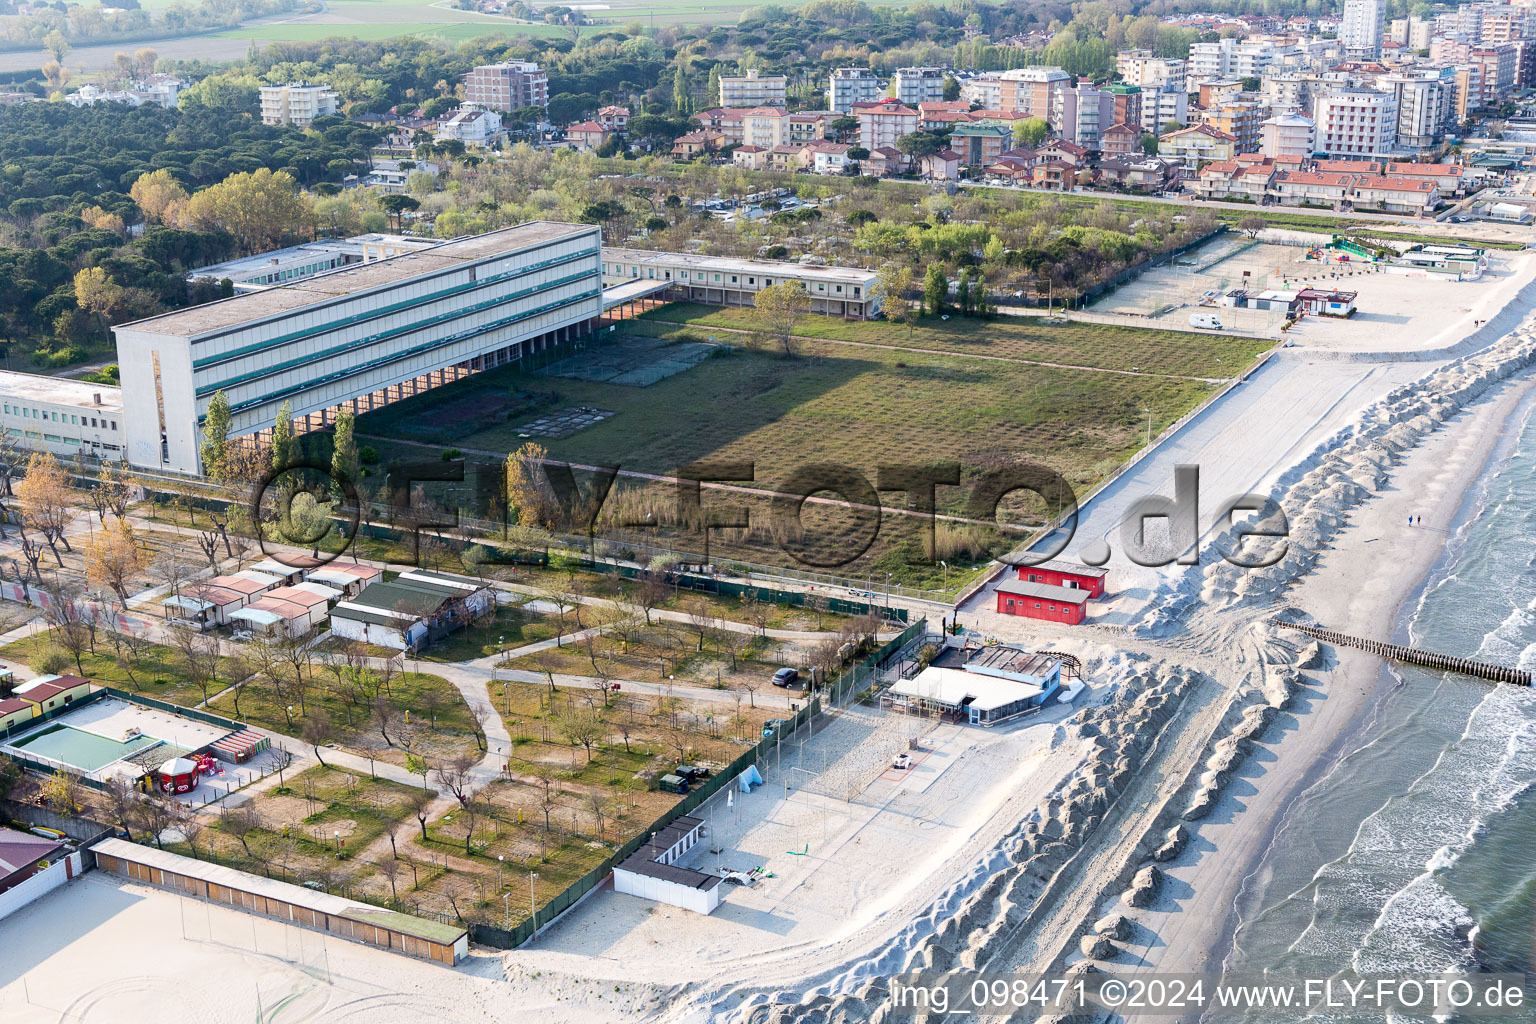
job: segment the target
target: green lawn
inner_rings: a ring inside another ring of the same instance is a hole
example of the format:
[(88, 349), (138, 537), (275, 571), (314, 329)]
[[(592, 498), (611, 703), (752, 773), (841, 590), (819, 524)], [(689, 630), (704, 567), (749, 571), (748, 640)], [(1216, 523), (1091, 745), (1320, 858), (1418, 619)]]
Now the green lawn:
[[(306, 715), (322, 710), (330, 724), (329, 742), (365, 755), (403, 764), (405, 758), (404, 737), (410, 736), (413, 750), (426, 756), (444, 757), (460, 752), (477, 751), (472, 719), (456, 688), (440, 676), (412, 671), (395, 676), (381, 695), (396, 713), (381, 732), (380, 721), (367, 700), (354, 707), (342, 695), (328, 669), (318, 665), (313, 669), (313, 682), (301, 704), (291, 696), (286, 704), (268, 682), (254, 681), (242, 688), (239, 701), (239, 715), (235, 715), (234, 693), (225, 693), (213, 701), (213, 708), (261, 728), (296, 737), (302, 735)], [(405, 713), (411, 712), (411, 727), (405, 728)], [(291, 704), (294, 708), (291, 720), (285, 709)]]
[[(486, 625), (474, 624), (452, 632), (423, 651), (419, 660), (448, 663), (467, 661), (554, 637), (559, 632), (554, 616), (541, 615), (515, 606), (502, 605), (497, 608), (493, 620)], [(566, 628), (568, 632), (576, 627), (568, 615)]]
[[(910, 328), (877, 321), (849, 321), (833, 317), (807, 316), (794, 328), (797, 336), (968, 355), (981, 355), (1100, 368), (1197, 377), (1232, 377), (1272, 344), (1262, 339), (1138, 329), (1091, 323), (1054, 323), (1044, 318), (1001, 318), (985, 321), (953, 316), (949, 321), (927, 316)], [(645, 314), (637, 326), (666, 334), (688, 324), (694, 337), (703, 334), (710, 327), (752, 331), (758, 327), (753, 310), (677, 303)], [(718, 341), (740, 341), (732, 336), (717, 336)]]
[[(84, 652), (79, 667), (86, 678), (104, 685), (190, 707), (204, 700), (202, 690), (186, 678), (181, 655), (170, 647), (146, 642), (131, 651), (125, 644), (119, 649), (114, 648), (113, 635), (104, 630), (98, 633), (95, 652)], [(45, 631), (0, 648), (0, 658), (32, 664), (42, 652), (51, 648), (64, 649), (52, 640), (52, 631)], [(216, 680), (210, 684), (208, 693), (216, 694), (233, 682), (244, 670), (230, 658), (221, 656)], [(76, 674), (77, 668), (72, 659), (64, 672)]]

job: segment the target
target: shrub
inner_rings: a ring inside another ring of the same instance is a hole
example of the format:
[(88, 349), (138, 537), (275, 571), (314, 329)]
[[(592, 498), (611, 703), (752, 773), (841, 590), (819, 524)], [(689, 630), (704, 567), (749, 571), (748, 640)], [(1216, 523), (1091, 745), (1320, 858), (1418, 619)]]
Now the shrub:
[(47, 647), (39, 654), (32, 658), (31, 665), (34, 670), (44, 675), (54, 675), (61, 674), (71, 665), (71, 658), (66, 652), (56, 647)]
[(359, 449), (359, 458), (364, 463), (379, 463), (379, 456), (375, 448), (371, 446), (365, 445)]
[(463, 452), (456, 448), (450, 448), (441, 453), (441, 457), (442, 461), (450, 461), (463, 458)]

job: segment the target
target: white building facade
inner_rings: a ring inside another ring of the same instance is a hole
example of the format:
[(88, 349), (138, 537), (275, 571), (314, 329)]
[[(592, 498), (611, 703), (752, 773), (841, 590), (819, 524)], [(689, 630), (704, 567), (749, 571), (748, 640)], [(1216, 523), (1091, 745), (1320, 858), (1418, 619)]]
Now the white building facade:
[(279, 288), (253, 292), (115, 327), (126, 405), (123, 416), (131, 464), (185, 474), (199, 474), (200, 424), (213, 395), (223, 391), (232, 410), (231, 437), (269, 430), (285, 401), (304, 423), (316, 412), (322, 425), (343, 402), (360, 411), (412, 394), (463, 374), (499, 366), (589, 332), (602, 310), (600, 232), (596, 226), (536, 222), (446, 242), (422, 251), (326, 273)]
[(319, 117), (334, 115), (338, 112), (338, 99), (336, 94), (329, 86), (298, 83), (275, 86), (264, 86), (260, 88), (261, 111), (263, 123), (271, 125), (289, 124), (298, 127), (306, 127)]
[(787, 101), (787, 77), (780, 75), (762, 75), (755, 69), (751, 69), (741, 76), (721, 76), (719, 80), (720, 91), (719, 104), (727, 108), (768, 106), (785, 108)]
[(1340, 89), (1321, 95), (1314, 102), (1315, 144), (1317, 152), (1337, 157), (1365, 157), (1391, 154), (1396, 145), (1397, 111), (1395, 98), (1391, 93), (1362, 89)]
[(943, 100), (943, 85), (947, 70), (937, 67), (908, 67), (897, 69), (893, 76), (893, 86), (895, 97), (902, 104), (915, 107), (919, 103), (939, 102)]
[(122, 390), (117, 387), (48, 376), (0, 371), (0, 425), (23, 449), (70, 457), (82, 454), (110, 461), (122, 460), (125, 446)]
[(868, 68), (837, 68), (830, 73), (828, 87), (828, 103), (831, 110), (842, 115), (850, 114), (854, 104), (879, 101), (883, 95), (883, 85), (874, 71)]
[(1353, 60), (1375, 60), (1381, 56), (1384, 25), (1384, 5), (1382, 0), (1345, 0), (1342, 20), (1339, 28), (1338, 37), (1343, 47), (1346, 58)]
[(603, 252), (603, 278), (606, 285), (613, 286), (630, 282), (670, 282), (669, 292), (677, 298), (715, 305), (752, 306), (755, 292), (786, 281), (799, 282), (811, 297), (812, 312), (865, 320), (879, 312), (878, 273), (857, 268), (804, 265), (798, 263), (606, 247)]

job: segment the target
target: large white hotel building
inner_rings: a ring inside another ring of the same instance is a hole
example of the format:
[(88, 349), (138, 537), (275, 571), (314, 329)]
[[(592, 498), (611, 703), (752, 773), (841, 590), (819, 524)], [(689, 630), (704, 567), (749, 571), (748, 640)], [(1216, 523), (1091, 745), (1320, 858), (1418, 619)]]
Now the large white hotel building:
[(536, 222), (452, 241), (115, 327), (123, 395), (136, 397), (123, 403), (127, 461), (146, 469), (198, 475), (202, 420), (212, 395), (223, 390), (232, 408), (232, 437), (269, 430), (285, 401), (301, 425), (324, 426), (344, 403), (360, 413), (470, 373), (502, 365), (590, 332), (602, 311), (601, 234), (597, 226)]

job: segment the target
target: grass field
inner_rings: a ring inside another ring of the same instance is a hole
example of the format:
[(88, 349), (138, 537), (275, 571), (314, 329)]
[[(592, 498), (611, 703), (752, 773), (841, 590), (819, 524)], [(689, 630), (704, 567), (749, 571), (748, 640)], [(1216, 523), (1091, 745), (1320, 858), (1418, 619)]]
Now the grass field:
[[(973, 466), (1005, 456), (1028, 456), (1071, 478), (1097, 479), (1135, 451), (1146, 431), (1149, 408), (1154, 433), (1209, 395), (1217, 385), (1206, 381), (1025, 364), (972, 357), (960, 332), (928, 329), (924, 336), (957, 351), (941, 354), (806, 341), (796, 359), (744, 348), (643, 389), (499, 370), (360, 417), (358, 432), (373, 439), (406, 436), (460, 448), (505, 454), (522, 444), (521, 425), (553, 410), (591, 405), (616, 415), (567, 437), (542, 441), (553, 455), (574, 461), (664, 474), (705, 458), (755, 462), (759, 485), (770, 484), (809, 462), (833, 462), (857, 468), (872, 479), (879, 464), (956, 460)], [(1262, 343), (1092, 325), (1073, 325), (1061, 328), (1030, 328), (976, 343), (983, 353), (1022, 352), (1113, 365), (1200, 369), (1199, 345), (1209, 345), (1211, 377), (1239, 373)], [(515, 419), (467, 434), (438, 415), (443, 404), (473, 393), (483, 402), (525, 400)], [(878, 323), (839, 327), (895, 344), (908, 332)]]
[[(740, 346), (645, 388), (545, 376), (512, 368), (492, 371), (359, 417), (358, 431), (385, 459), (433, 457), (423, 444), (459, 449), (472, 459), (498, 460), (525, 442), (523, 426), (550, 412), (590, 405), (615, 415), (563, 438), (537, 438), (555, 459), (667, 475), (688, 464), (705, 460), (752, 463), (755, 488), (778, 490), (792, 472), (817, 463), (849, 467), (873, 482), (882, 466), (959, 462), (965, 485), (981, 470), (1024, 460), (1059, 472), (1081, 495), (1157, 433), (1244, 370), (1268, 343), (1247, 339), (1087, 324), (1049, 325), (1042, 321), (926, 321), (910, 331), (893, 325), (807, 318), (797, 330), (827, 336), (800, 340), (796, 357)], [(942, 567), (910, 557), (925, 544), (912, 517), (885, 516), (876, 545), (855, 564), (834, 550), (833, 538), (849, 536), (854, 513), (807, 506), (806, 527), (836, 560), (812, 563), (934, 588), (946, 579)], [(750, 312), (672, 305), (636, 326), (698, 337), (728, 325), (750, 326)], [(762, 528), (754, 535), (711, 536), (710, 557), (783, 563), (783, 548)], [(697, 540), (647, 535), (607, 534), (621, 543), (676, 543), (685, 551), (702, 552)], [(648, 488), (644, 498), (670, 508), (670, 486), (628, 478), (625, 489)], [(962, 512), (967, 491), (939, 488), (940, 511)], [(765, 498), (743, 498), (758, 526), (769, 523)], [(978, 560), (955, 549), (939, 556), (958, 568)], [(886, 505), (901, 502), (900, 492), (886, 491)], [(447, 409), (474, 410), (474, 416), (447, 415)], [(715, 339), (744, 342), (744, 334)]]
[[(123, 646), (117, 634), (103, 630), (98, 633), (95, 652), (83, 652), (80, 663), (83, 676), (95, 682), (128, 692), (147, 696), (190, 707), (203, 701), (203, 691), (187, 679), (181, 654), (169, 647), (146, 642), (133, 649)], [(0, 658), (31, 664), (44, 652), (51, 649), (64, 650), (48, 630), (0, 647)], [(220, 656), (217, 679), (209, 684), (208, 694), (217, 694), (247, 670), (228, 657)], [(73, 673), (77, 670), (72, 660), (64, 672)]]

